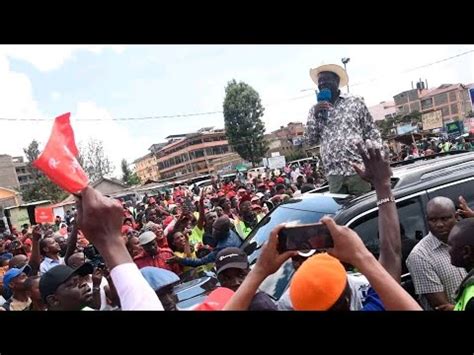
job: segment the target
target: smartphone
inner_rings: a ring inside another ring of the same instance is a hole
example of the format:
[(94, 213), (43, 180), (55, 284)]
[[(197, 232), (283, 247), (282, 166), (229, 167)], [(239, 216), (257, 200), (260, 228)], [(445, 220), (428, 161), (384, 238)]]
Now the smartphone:
[(286, 251), (299, 250), (326, 249), (331, 248), (334, 246), (332, 238), (329, 231), (325, 225), (321, 223), (317, 223), (315, 224), (299, 225), (284, 227), (279, 233), (278, 239), (279, 239), (278, 247), (280, 254)]

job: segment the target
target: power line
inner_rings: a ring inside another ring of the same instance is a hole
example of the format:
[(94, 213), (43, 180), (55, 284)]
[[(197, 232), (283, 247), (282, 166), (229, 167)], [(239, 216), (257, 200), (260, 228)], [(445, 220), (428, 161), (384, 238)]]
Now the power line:
[[(468, 54), (474, 52), (474, 50), (470, 50), (465, 52), (445, 58), (426, 64), (416, 67), (404, 70), (398, 73), (402, 74), (406, 73), (420, 69), (437, 64)], [(353, 86), (357, 86), (362, 85), (373, 82), (380, 79), (381, 78), (385, 76), (378, 76), (380, 77), (375, 77), (366, 81), (361, 82), (357, 82), (353, 84), (351, 84), (351, 88)], [(308, 91), (312, 91), (316, 90), (313, 88), (309, 88), (311, 89), (305, 89), (299, 91), (301, 92)]]
[[(103, 122), (112, 121), (122, 121), (145, 120), (150, 120), (166, 118), (170, 118), (189, 117), (196, 116), (211, 115), (221, 113), (224, 111), (213, 111), (211, 112), (193, 113), (187, 114), (165, 115), (158, 116), (138, 117), (119, 118), (103, 119), (98, 118), (84, 119), (74, 119), (74, 121), (91, 122), (95, 122), (99, 121)], [(45, 118), (6, 118), (0, 117), (0, 121), (23, 121), (27, 122), (48, 121), (53, 121), (53, 119)]]
[[(420, 69), (424, 68), (450, 60), (474, 52), (474, 50), (470, 50), (450, 57), (445, 58), (426, 64), (412, 68), (401, 71), (400, 74), (402, 74), (414, 71)], [(385, 76), (380, 76), (382, 77), (376, 77), (364, 82), (362, 82), (351, 84), (351, 86), (356, 86), (365, 84), (376, 81), (377, 80), (384, 77)]]
[[(160, 119), (173, 118), (177, 118), (190, 117), (210, 115), (221, 114), (224, 112), (222, 111), (211, 111), (209, 112), (192, 113), (186, 114), (164, 115), (155, 116), (139, 117), (112, 118), (108, 119), (94, 118), (89, 119), (81, 118), (77, 119), (73, 119), (74, 122), (80, 121), (81, 122), (96, 122), (119, 121), (139, 121)], [(10, 118), (0, 117), (0, 121), (21, 122), (51, 122), (54, 120), (49, 118)], [(313, 94), (308, 95), (304, 95), (280, 100), (280, 101), (291, 101), (313, 96)], [(278, 104), (277, 102), (266, 104), (264, 108)]]
[[(104, 119), (98, 118), (83, 119), (85, 118), (74, 119), (74, 122), (96, 122), (119, 121), (141, 121), (161, 119), (172, 118), (178, 118), (202, 116), (209, 115), (222, 114), (224, 111), (209, 111), (211, 112), (190, 113), (186, 114), (164, 115), (141, 117), (128, 117)], [(405, 73), (420, 69), (437, 64), (474, 52), (474, 50), (470, 50), (468, 51), (426, 64), (399, 72), (401, 73)], [(0, 121), (19, 122), (50, 122), (54, 119), (46, 118), (12, 118), (0, 117)], [(272, 106), (278, 104), (282, 101), (292, 101), (306, 98), (314, 95), (313, 93), (305, 95), (280, 100), (280, 102), (272, 102), (263, 107)], [(361, 85), (375, 81), (382, 77), (376, 77), (367, 81), (351, 84), (351, 86), (356, 86)], [(315, 90), (313, 89), (305, 89), (300, 92), (311, 90)]]

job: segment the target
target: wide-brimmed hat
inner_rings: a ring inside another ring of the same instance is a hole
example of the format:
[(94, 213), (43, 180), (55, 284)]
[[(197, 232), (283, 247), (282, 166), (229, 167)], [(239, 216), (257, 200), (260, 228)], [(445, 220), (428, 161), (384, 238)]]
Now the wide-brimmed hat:
[(341, 66), (334, 64), (325, 64), (327, 65), (322, 65), (316, 68), (314, 68), (310, 69), (310, 75), (312, 80), (317, 84), (318, 84), (318, 78), (320, 73), (323, 72), (332, 72), (336, 74), (340, 79), (339, 86), (340, 88), (346, 86), (348, 83), (349, 79), (346, 71)]

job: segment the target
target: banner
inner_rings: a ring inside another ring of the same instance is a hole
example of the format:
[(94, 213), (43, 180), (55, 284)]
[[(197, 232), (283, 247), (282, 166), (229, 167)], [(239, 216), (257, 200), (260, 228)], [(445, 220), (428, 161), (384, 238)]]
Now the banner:
[(37, 224), (40, 223), (52, 223), (54, 222), (54, 218), (53, 209), (50, 207), (36, 207), (35, 210), (35, 220)]
[(442, 127), (443, 125), (442, 110), (438, 110), (436, 111), (423, 114), (422, 113), (423, 130), (429, 130)]

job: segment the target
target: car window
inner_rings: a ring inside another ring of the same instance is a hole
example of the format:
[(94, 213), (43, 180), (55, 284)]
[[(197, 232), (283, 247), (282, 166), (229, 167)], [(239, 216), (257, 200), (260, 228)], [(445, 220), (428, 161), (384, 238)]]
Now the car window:
[(290, 258), (281, 266), (277, 272), (273, 274), (266, 278), (259, 288), (260, 291), (264, 292), (270, 296), (275, 300), (279, 300), (282, 295), (288, 286), (291, 278), (295, 271), (292, 262)]
[[(426, 235), (428, 231), (425, 220), (422, 200), (420, 196), (397, 203), (397, 208), (401, 225), (402, 239), (402, 260), (403, 262), (402, 273), (406, 272), (406, 268), (405, 261), (411, 251), (418, 241)], [(378, 258), (379, 253), (378, 220), (378, 210), (352, 222), (349, 227), (356, 231), (361, 238), (368, 249)]]
[(463, 196), (466, 200), (470, 208), (474, 210), (474, 178), (470, 178), (466, 181), (458, 182), (454, 184), (449, 184), (429, 190), (428, 191), (429, 198), (431, 199), (438, 196), (443, 196), (452, 199), (456, 206), (460, 205), (459, 204), (459, 196)]

